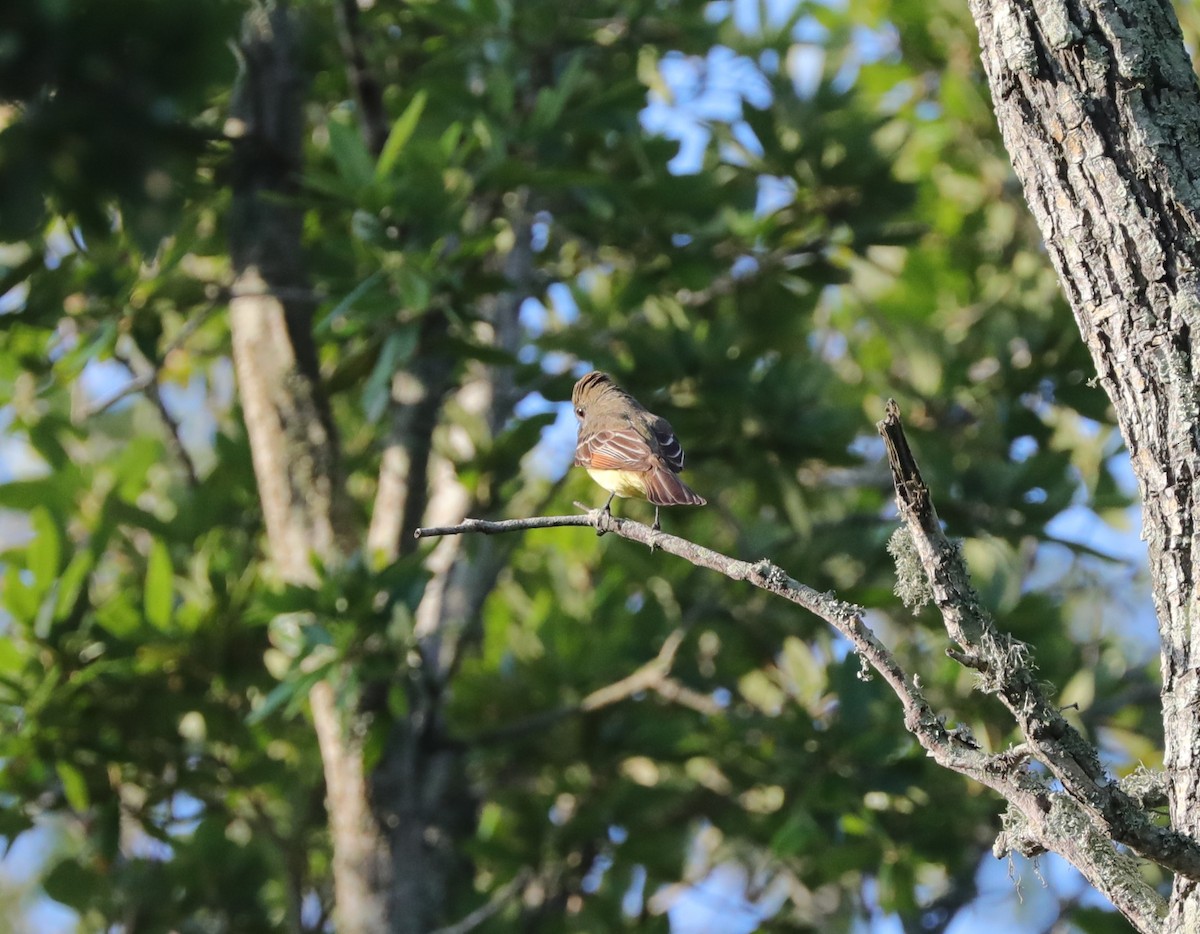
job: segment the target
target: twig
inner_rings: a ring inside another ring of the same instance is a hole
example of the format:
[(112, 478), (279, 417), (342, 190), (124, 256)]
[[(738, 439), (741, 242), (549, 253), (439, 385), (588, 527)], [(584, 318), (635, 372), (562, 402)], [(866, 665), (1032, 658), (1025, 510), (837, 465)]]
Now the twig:
[(673, 678), (665, 677), (660, 682), (651, 686), (654, 691), (665, 700), (690, 709), (705, 716), (717, 716), (725, 712), (723, 707), (711, 697), (687, 687)]
[(654, 691), (668, 701), (676, 702), (708, 715), (717, 715), (723, 711), (715, 701), (685, 687), (668, 675), (686, 631), (682, 626), (676, 629), (668, 636), (656, 656), (625, 677), (590, 693), (579, 702), (539, 713), (465, 740), (468, 745), (490, 745), (546, 729), (559, 721), (574, 715), (593, 712), (616, 704), (647, 691)]
[(435, 929), (431, 934), (467, 934), (484, 923), (499, 912), (522, 890), (534, 874), (528, 867), (522, 869), (507, 883), (492, 893), (488, 901), (458, 921), (450, 925)]
[(128, 396), (144, 391), (156, 382), (166, 359), (174, 351), (182, 347), (199, 328), (216, 307), (216, 303), (211, 303), (189, 317), (180, 328), (178, 332), (164, 348), (160, 362), (151, 362), (149, 371), (139, 374), (126, 358), (117, 357), (130, 371), (134, 378), (112, 396), (84, 412), (84, 419), (100, 415)]
[(414, 531), (414, 537), (418, 539), (472, 533), (476, 532), (488, 535), (522, 530), (572, 526), (590, 526), (600, 529), (593, 514), (569, 516), (546, 516), (492, 521), (467, 518), (455, 526), (419, 528)]
[(681, 628), (677, 628), (666, 639), (657, 656), (623, 679), (592, 692), (578, 705), (581, 711), (588, 712), (603, 708), (648, 690), (656, 690), (666, 680), (686, 631)]
[(154, 405), (167, 431), (168, 445), (184, 467), (189, 486), (196, 487), (199, 481), (194, 462), (182, 441), (179, 424), (167, 407), (162, 397), (157, 381), (158, 369), (136, 378), (136, 365), (132, 359), (114, 350), (113, 357), (135, 375), (135, 382), (144, 381), (143, 389), (146, 395)]
[(494, 534), (531, 529), (590, 526), (602, 533), (609, 532), (688, 560), (695, 566), (714, 570), (733, 580), (745, 581), (807, 609), (842, 633), (884, 678), (904, 705), (906, 726), (945, 764), (982, 780), (991, 773), (988, 757), (945, 729), (916, 685), (908, 678), (892, 655), (862, 620), (862, 609), (798, 582), (767, 560), (752, 563), (735, 559), (686, 540), (595, 508), (584, 515), (538, 517), (493, 521), (467, 518), (456, 526), (417, 529), (417, 538), (470, 533)]
[(109, 398), (84, 412), (83, 417), (90, 418), (102, 414), (127, 397), (142, 392), (154, 381), (156, 373), (147, 373), (133, 378)]

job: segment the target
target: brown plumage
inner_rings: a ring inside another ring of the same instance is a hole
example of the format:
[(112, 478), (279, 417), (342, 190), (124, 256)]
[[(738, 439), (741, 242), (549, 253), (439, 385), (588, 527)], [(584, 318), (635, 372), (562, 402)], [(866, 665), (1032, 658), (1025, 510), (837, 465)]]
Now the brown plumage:
[(668, 505), (703, 505), (707, 502), (676, 476), (683, 469), (685, 456), (680, 444), (667, 420), (651, 413), (602, 372), (593, 371), (577, 381), (572, 394), (572, 402), (580, 424), (574, 464), (586, 468), (595, 481), (611, 493), (604, 509), (609, 509), (613, 496), (645, 498), (656, 507), (654, 528), (659, 528), (658, 507)]

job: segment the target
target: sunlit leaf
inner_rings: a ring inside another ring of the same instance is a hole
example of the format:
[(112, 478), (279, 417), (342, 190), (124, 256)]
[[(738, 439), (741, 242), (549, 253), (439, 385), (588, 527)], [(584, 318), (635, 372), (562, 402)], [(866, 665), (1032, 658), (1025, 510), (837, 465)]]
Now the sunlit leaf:
[(85, 814), (90, 806), (90, 797), (84, 776), (77, 768), (67, 761), (61, 759), (55, 763), (55, 768), (62, 785), (64, 795), (68, 803), (77, 814)]
[(61, 561), (62, 543), (61, 533), (53, 518), (45, 508), (37, 507), (30, 515), (30, 523), (33, 535), (27, 549), (28, 567), (34, 578), (34, 587), (42, 594), (48, 590), (57, 577)]
[(171, 623), (174, 595), (173, 579), (174, 575), (172, 563), (167, 546), (160, 539), (153, 539), (147, 560), (144, 588), (144, 608), (147, 621), (159, 629), (166, 629)]
[(391, 175), (397, 161), (416, 128), (426, 103), (427, 95), (422, 89), (416, 93), (408, 105), (393, 125), (386, 140), (375, 167), (375, 177), (381, 179)]

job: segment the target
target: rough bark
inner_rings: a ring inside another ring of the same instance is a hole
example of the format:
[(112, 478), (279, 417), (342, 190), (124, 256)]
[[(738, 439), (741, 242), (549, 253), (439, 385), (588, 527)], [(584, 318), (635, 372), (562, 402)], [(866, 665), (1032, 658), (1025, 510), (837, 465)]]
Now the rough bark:
[[(1200, 830), (1200, 633), (1194, 625), (1200, 557), (1194, 511), (1200, 474), (1200, 416), (1193, 331), (1200, 322), (1200, 290), (1195, 263), (1200, 214), (1200, 95), (1172, 7), (1167, 0), (971, 0), (998, 122), (1008, 150), (1104, 388), (1111, 399), (1138, 478), (1162, 648), (1165, 759), (1171, 828), (1193, 838)], [(1165, 930), (1200, 930), (1200, 894), (1196, 877), (1178, 873)]]
[[(425, 563), (431, 576), (417, 613), (418, 650), (405, 676), (408, 714), (392, 723), (380, 762), (368, 779), (373, 812), (398, 872), (391, 881), (387, 902), (392, 931), (419, 934), (443, 921), (453, 885), (472, 876), (461, 842), (474, 831), (475, 807), (466, 782), (463, 748), (448, 736), (442, 702), (465, 645), (471, 640), (481, 606), (504, 562), (497, 548), (468, 554), (455, 544), (430, 556)], [(428, 508), (460, 519), (470, 501), (449, 463), (433, 456), (433, 438), (446, 397), (456, 391), (457, 367), (444, 348), (450, 322), (437, 310), (427, 313), (418, 324), (417, 345), (407, 364), (393, 375), (386, 437), (382, 445), (378, 483), (365, 544), (373, 561), (386, 564), (409, 555), (416, 543), (413, 533)], [(339, 33), (350, 85), (359, 103), (362, 134), (371, 153), (380, 153), (388, 128), (377, 81), (371, 72), (354, 0), (341, 0), (337, 6)], [(515, 353), (519, 340), (517, 309), (529, 286), (529, 226), (521, 209), (518, 246), (500, 261), (514, 289), (483, 303), (481, 326), (492, 330), (478, 338)], [(494, 438), (515, 404), (509, 368), (482, 368), (457, 392), (464, 411), (483, 420)], [(387, 684), (368, 689), (386, 696)]]
[[(298, 585), (314, 583), (313, 555), (332, 566), (343, 553), (344, 535), (339, 527), (338, 445), (319, 382), (310, 329), (311, 307), (303, 298), (306, 284), (301, 267), (300, 215), (287, 201), (294, 192), (300, 163), (302, 82), (295, 56), (292, 20), (284, 7), (252, 10), (246, 17), (241, 47), (243, 71), (231, 105), (231, 131), (236, 135), (230, 233), (235, 280), (230, 308), (234, 360), (274, 571), (286, 582)], [(323, 762), (332, 844), (337, 927), (344, 934), (384, 934), (389, 928), (384, 894), (392, 876), (390, 859), (368, 806), (360, 737), (340, 712), (334, 685), (324, 681), (313, 689), (309, 699)]]

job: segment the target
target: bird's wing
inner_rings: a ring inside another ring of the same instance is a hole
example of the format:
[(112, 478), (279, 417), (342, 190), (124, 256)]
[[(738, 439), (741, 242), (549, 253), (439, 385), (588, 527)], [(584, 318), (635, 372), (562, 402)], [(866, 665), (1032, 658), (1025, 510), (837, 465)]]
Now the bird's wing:
[(651, 469), (655, 464), (654, 453), (647, 441), (631, 428), (598, 430), (579, 438), (575, 455), (575, 464), (593, 469), (643, 471)]
[(658, 444), (658, 453), (668, 468), (674, 473), (678, 473), (684, 468), (685, 456), (682, 447), (668, 421), (661, 417), (654, 416), (647, 423)]

